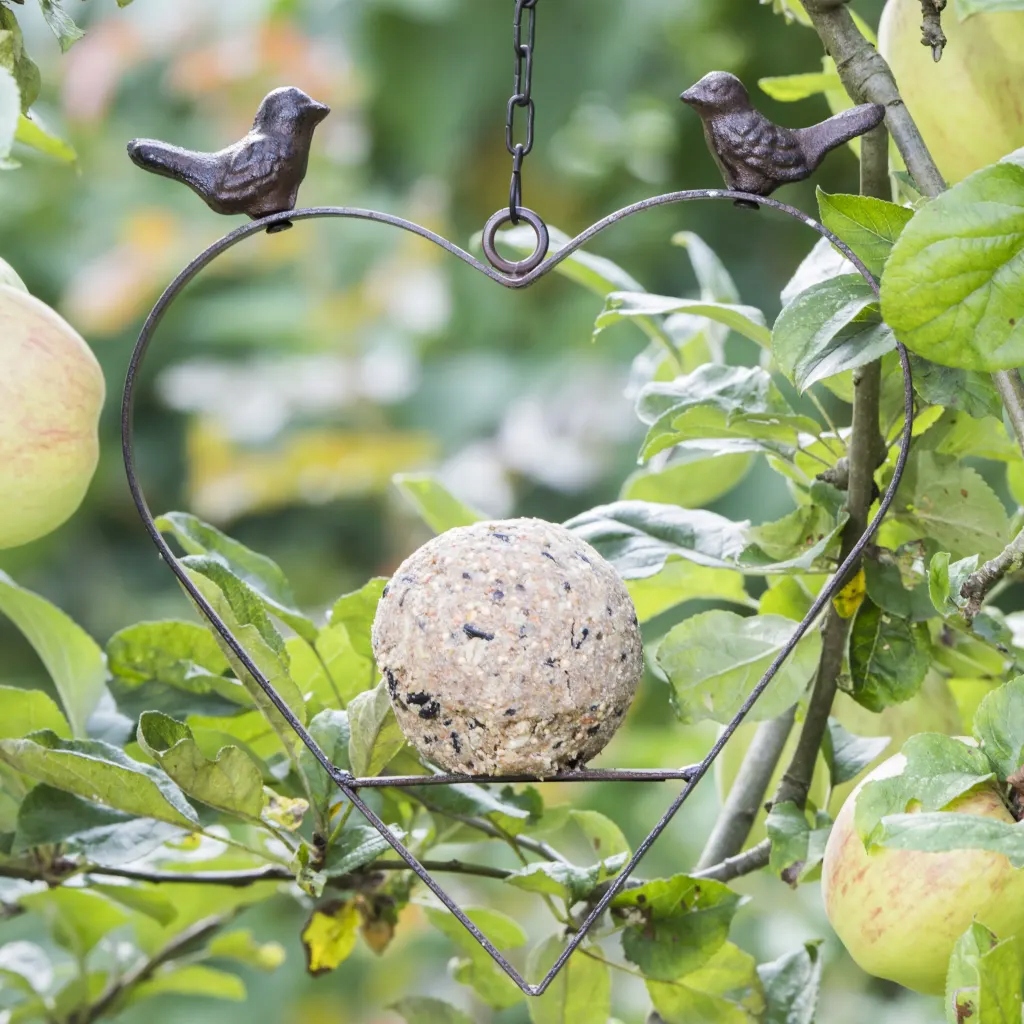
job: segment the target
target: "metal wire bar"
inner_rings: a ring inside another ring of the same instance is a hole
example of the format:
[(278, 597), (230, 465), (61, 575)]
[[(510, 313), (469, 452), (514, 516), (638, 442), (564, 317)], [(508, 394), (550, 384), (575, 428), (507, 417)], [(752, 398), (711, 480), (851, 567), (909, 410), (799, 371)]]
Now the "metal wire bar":
[(699, 766), (695, 765), (676, 770), (644, 769), (582, 769), (544, 777), (530, 774), (519, 774), (495, 776), (480, 776), (456, 773), (445, 773), (430, 775), (387, 776), (355, 778), (348, 783), (353, 789), (370, 788), (402, 788), (474, 784), (622, 782), (637, 782), (690, 781)]
[[(189, 578), (157, 528), (142, 491), (135, 466), (133, 436), (135, 387), (145, 354), (166, 312), (185, 287), (219, 256), (252, 235), (274, 227), (283, 222), (325, 218), (355, 219), (382, 223), (425, 238), (498, 283), (513, 290), (530, 286), (607, 228), (635, 214), (661, 206), (697, 200), (751, 201), (800, 220), (842, 252), (878, 295), (878, 285), (862, 261), (837, 236), (802, 211), (773, 199), (727, 190), (694, 190), (657, 196), (623, 208), (591, 226), (529, 272), (518, 276), (500, 273), (436, 233), (408, 220), (378, 211), (335, 207), (308, 208), (274, 215), (239, 227), (199, 254), (170, 284), (147, 318), (129, 362), (122, 405), (122, 447), (130, 491), (146, 530), (162, 557), (195, 604), (345, 796), (523, 992), (532, 997), (543, 993), (621, 890), (646, 853), (675, 816), (788, 657), (845, 582), (845, 578), (875, 534), (893, 502), (906, 466), (912, 434), (914, 399), (909, 358), (902, 345), (897, 346), (903, 374), (905, 406), (904, 431), (892, 481), (882, 498), (878, 513), (730, 723), (700, 764), (690, 770), (687, 784), (572, 936), (562, 954), (540, 982), (530, 985), (363, 800), (357, 789), (386, 783), (358, 779), (333, 765), (249, 656), (242, 645)], [(465, 782), (495, 780), (465, 778)]]

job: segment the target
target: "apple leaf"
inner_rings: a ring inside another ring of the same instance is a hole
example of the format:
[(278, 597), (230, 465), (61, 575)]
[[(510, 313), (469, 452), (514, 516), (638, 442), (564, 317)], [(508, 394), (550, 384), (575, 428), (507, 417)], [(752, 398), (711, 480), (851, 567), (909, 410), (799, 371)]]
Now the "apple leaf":
[(863, 278), (858, 274), (834, 277), (813, 286), (795, 297), (780, 313), (772, 332), (772, 350), (781, 371), (802, 391), (821, 380), (872, 362), (895, 348), (895, 339), (890, 328), (882, 322), (877, 309), (875, 293)]
[(907, 348), (938, 363), (963, 369), (993, 372), (1024, 364), (1024, 323), (1019, 298), (1024, 291), (1024, 168), (1014, 163), (998, 163), (974, 173), (920, 209), (895, 244), (882, 278), (882, 309), (884, 318)]
[(43, 730), (23, 739), (0, 739), (0, 760), (24, 775), (68, 792), (130, 814), (153, 818), (193, 830), (198, 824), (197, 815), (180, 790), (163, 771), (132, 759), (119, 748), (98, 740), (63, 740), (53, 732)]
[[(390, 843), (373, 827), (369, 825), (349, 824), (338, 839), (332, 842), (324, 868), (325, 877), (336, 878), (350, 874), (370, 863), (382, 854), (392, 850)], [(399, 841), (405, 837), (404, 831), (396, 826), (388, 826), (391, 832)]]
[(450, 529), (471, 525), (487, 518), (484, 514), (464, 503), (448, 491), (436, 477), (430, 474), (399, 474), (393, 477), (393, 482), (412, 507), (437, 535)]
[(803, 947), (772, 962), (759, 965), (758, 973), (763, 986), (767, 1004), (767, 1012), (763, 1024), (814, 1024), (821, 982), (822, 961), (820, 951), (821, 941), (807, 942)]
[(1002, 403), (988, 374), (942, 366), (912, 353), (910, 357), (915, 391), (924, 402), (950, 409), (961, 409), (973, 417), (1002, 416)]
[(926, 625), (899, 618), (879, 608), (868, 600), (861, 605), (851, 631), (849, 653), (852, 688), (851, 694), (858, 703), (872, 711), (879, 712), (886, 707), (911, 699), (919, 690), (931, 663), (930, 635)]
[(263, 602), (269, 611), (309, 642), (315, 642), (318, 630), (315, 624), (298, 609), (289, 583), (280, 567), (269, 558), (252, 550), (191, 514), (171, 511), (159, 517), (155, 523), (162, 533), (171, 533), (188, 556), (201, 556), (220, 565), (248, 586)]
[(826, 813), (800, 809), (794, 802), (788, 802), (771, 807), (766, 823), (768, 836), (771, 841), (770, 869), (781, 877), (783, 881), (795, 888), (799, 883), (812, 881), (820, 876), (820, 868), (832, 822)]
[(746, 899), (719, 882), (677, 875), (667, 879), (656, 879), (622, 892), (612, 901), (613, 915), (627, 924), (622, 934), (623, 950), (627, 959), (638, 967), (647, 978), (670, 982), (706, 965), (725, 943), (733, 916)]
[(822, 750), (829, 768), (832, 788), (836, 787), (855, 778), (888, 748), (890, 737), (862, 737), (854, 735), (845, 729), (838, 719), (830, 717), (828, 721), (828, 728), (823, 739)]
[(702, 300), (726, 303), (738, 303), (740, 299), (739, 292), (732, 277), (714, 250), (696, 233), (689, 231), (681, 231), (673, 235), (671, 239), (672, 244), (686, 249), (701, 291)]
[(647, 989), (659, 1018), (666, 1024), (692, 1024), (697, 1021), (712, 1021), (724, 1024), (754, 1024), (762, 1021), (765, 1004), (764, 994), (755, 959), (733, 944), (726, 942), (704, 966), (671, 983), (647, 980)]
[(911, 575), (913, 583), (907, 584), (898, 564), (867, 559), (864, 563), (866, 594), (877, 606), (894, 615), (914, 621), (925, 621), (935, 616), (936, 610), (932, 603), (926, 582), (915, 583), (920, 578), (916, 571)]
[[(445, 910), (437, 908), (427, 908), (424, 912), (429, 922), (446, 936), (456, 948), (458, 954), (451, 966), (453, 977), (461, 983), (470, 986), (483, 1002), (495, 1009), (504, 1009), (514, 1005), (524, 998), (523, 993), (499, 967), (456, 918)], [(498, 949), (504, 950), (522, 947), (526, 941), (526, 934), (516, 922), (500, 912), (483, 908), (467, 909), (467, 915)]]
[(0, 685), (0, 739), (19, 738), (41, 730), (51, 730), (62, 738), (69, 738), (71, 734), (69, 724), (53, 700), (42, 691)]
[(595, 321), (594, 336), (617, 323), (636, 317), (646, 318), (684, 313), (691, 316), (702, 317), (723, 325), (764, 347), (770, 345), (771, 333), (766, 325), (763, 313), (754, 307), (729, 303), (653, 295), (646, 292), (621, 291), (609, 293), (605, 299), (605, 308)]
[[(674, 707), (682, 722), (694, 722), (710, 719), (725, 725), (732, 719), (775, 658), (792, 637), (794, 627), (791, 619), (770, 615), (743, 617), (731, 612), (716, 610), (692, 616), (673, 628), (660, 643), (656, 657), (658, 666), (667, 676), (671, 685)], [(802, 640), (777, 673), (764, 694), (747, 717), (747, 721), (759, 721), (775, 717), (798, 701), (816, 672), (821, 648), (821, 635), (812, 630)]]
[(62, 611), (40, 596), (20, 587), (8, 576), (0, 570), (0, 614), (6, 615), (31, 644), (51, 676), (74, 736), (86, 735), (86, 723), (105, 692), (107, 671), (103, 652), (91, 637)]
[(301, 934), (301, 938), (306, 954), (308, 972), (314, 976), (331, 972), (355, 950), (361, 918), (358, 908), (352, 900), (333, 900), (314, 908)]
[(828, 194), (819, 187), (817, 193), (821, 222), (850, 247), (876, 277), (880, 277), (894, 245), (914, 215), (914, 210), (880, 199), (863, 195)]
[(16, 167), (17, 163), (8, 159), (14, 141), (21, 110), (21, 99), (18, 85), (13, 75), (4, 67), (0, 66), (0, 169)]
[(38, 0), (44, 19), (58, 41), (62, 52), (66, 51), (85, 34), (63, 8), (63, 0)]
[(465, 1013), (450, 1004), (437, 999), (425, 997), (408, 997), (389, 1007), (392, 1012), (403, 1018), (406, 1024), (473, 1024), (472, 1019)]
[[(343, 770), (349, 770), (349, 747), (351, 732), (347, 713), (342, 710), (325, 709), (315, 716), (308, 725), (310, 734), (326, 755), (333, 765)], [(298, 752), (298, 767), (307, 780), (307, 788), (317, 810), (326, 821), (331, 800), (338, 791), (334, 782), (323, 766), (304, 745)]]
[(950, 960), (946, 989), (946, 1019), (949, 1024), (962, 1024), (969, 1019), (977, 1024), (1016, 1024), (1021, 1012), (1022, 993), (1020, 963), (1016, 937), (1000, 942), (997, 935), (976, 921), (957, 942)]
[(1024, 676), (1019, 676), (988, 694), (981, 702), (974, 715), (973, 724), (974, 733), (981, 747), (1001, 779), (1006, 780), (1020, 769), (1024, 760)]
[(935, 609), (942, 615), (946, 617), (957, 614), (966, 603), (960, 592), (964, 582), (978, 567), (978, 556), (974, 555), (952, 562), (949, 552), (940, 551), (933, 556), (929, 564), (928, 585), (930, 599)]
[[(929, 812), (939, 812), (974, 787), (994, 779), (992, 767), (986, 755), (979, 749), (954, 738), (936, 733), (922, 733), (909, 738), (902, 749), (906, 762), (900, 775), (867, 782), (856, 797), (855, 826), (866, 847), (877, 844), (883, 818), (903, 814), (912, 802), (917, 802), (923, 814), (910, 817), (943, 817)], [(958, 814), (945, 816), (951, 823), (963, 820), (967, 816)]]
[(924, 852), (949, 852), (959, 850), (982, 850), (1005, 855), (1015, 869), (1024, 867), (1024, 834), (1017, 824), (982, 816), (936, 812), (926, 813), (902, 813), (889, 815), (883, 818), (877, 835), (877, 844), (891, 849), (912, 850)]
[(956, 0), (955, 9), (958, 19), (963, 21), (977, 14), (990, 13), (997, 13), (1024, 10), (1024, 0)]
[(603, 860), (623, 854), (629, 854), (631, 850), (628, 842), (617, 824), (598, 811), (572, 809), (569, 813), (571, 819), (578, 827), (585, 837), (599, 859)]
[[(530, 1000), (528, 1007), (532, 1024), (607, 1024), (611, 1011), (611, 979), (609, 965), (585, 955), (576, 955), (569, 960), (543, 995)], [(527, 976), (535, 983), (540, 981), (564, 950), (566, 943), (560, 933), (551, 936), (532, 950), (527, 963)]]
[(404, 745), (405, 738), (399, 727), (392, 708), (385, 683), (381, 682), (373, 689), (359, 694), (352, 700), (347, 709), (350, 732), (348, 756), (352, 771), (356, 776), (365, 777), (378, 775)]

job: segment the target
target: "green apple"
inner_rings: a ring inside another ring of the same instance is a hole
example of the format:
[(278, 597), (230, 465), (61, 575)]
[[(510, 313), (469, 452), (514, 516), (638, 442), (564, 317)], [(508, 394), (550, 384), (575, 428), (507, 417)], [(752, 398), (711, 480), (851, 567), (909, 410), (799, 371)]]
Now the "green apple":
[[(853, 824), (857, 792), (867, 782), (900, 774), (906, 759), (897, 754), (869, 773), (839, 813), (828, 840), (822, 870), (822, 894), (829, 921), (852, 958), (865, 972), (925, 994), (943, 994), (948, 962), (956, 942), (975, 919), (990, 928), (1003, 940), (1024, 933), (1024, 871), (1013, 868), (1006, 856), (976, 849), (937, 853), (890, 849), (866, 850)], [(1014, 821), (995, 785), (985, 784), (972, 789), (942, 813), (977, 815), (1010, 823)]]
[(921, 44), (921, 0), (887, 0), (879, 27), (879, 50), (891, 66), (907, 108), (917, 124), (944, 177), (952, 184), (1024, 145), (1024, 10), (976, 15), (961, 22), (950, 4), (941, 22), (948, 41), (940, 62), (934, 62), (929, 48)]
[(0, 286), (0, 549), (25, 544), (54, 530), (78, 509), (94, 472), (98, 458), (98, 421), (105, 394), (104, 378), (96, 358), (82, 338), (53, 310), (27, 293), (5, 284)]

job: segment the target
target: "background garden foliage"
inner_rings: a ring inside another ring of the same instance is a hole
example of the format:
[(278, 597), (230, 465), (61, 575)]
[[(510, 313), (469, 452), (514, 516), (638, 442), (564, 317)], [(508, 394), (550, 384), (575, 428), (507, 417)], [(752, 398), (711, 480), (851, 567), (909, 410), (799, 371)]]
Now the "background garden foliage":
[[(165, 323), (140, 392), (138, 456), (147, 491), (160, 519), (190, 575), (335, 763), (360, 775), (424, 770), (398, 730), (370, 651), (369, 629), (385, 576), (430, 533), (513, 512), (562, 521), (601, 551), (626, 579), (644, 629), (649, 669), (636, 707), (600, 763), (648, 767), (697, 761), (740, 706), (835, 566), (847, 512), (833, 472), (846, 453), (853, 370), (883, 359), (881, 488), (891, 479), (904, 413), (893, 329), (913, 349), (918, 417), (907, 476), (869, 559), (836, 605), (853, 626), (839, 696), (807, 810), (783, 803), (758, 827), (774, 839), (769, 870), (730, 885), (689, 876), (717, 808), (710, 779), (653, 850), (642, 873), (544, 997), (528, 1002), (453, 919), (429, 901), (196, 616), (152, 553), (124, 486), (114, 401), (105, 412), (101, 467), (85, 508), (57, 534), (0, 558), (0, 1009), (4, 1022), (183, 1019), (378, 1021), (387, 1006), (410, 1024), (641, 1022), (653, 1007), (664, 1022), (811, 1024), (824, 966), (828, 1022), (933, 1020), (937, 1004), (867, 979), (844, 958), (821, 912), (815, 881), (831, 817), (865, 767), (913, 732), (976, 733), (981, 749), (925, 810), (937, 811), (977, 779), (1014, 774), (1024, 745), (1022, 685), (1024, 622), (1012, 588), (967, 625), (958, 591), (965, 576), (1013, 539), (1024, 499), (1024, 464), (987, 373), (1024, 363), (1020, 305), (1024, 165), (1008, 162), (983, 170), (927, 204), (906, 185), (901, 205), (856, 196), (856, 161), (846, 151), (785, 198), (819, 214), (882, 281), (881, 305), (854, 269), (798, 224), (716, 203), (667, 209), (629, 221), (526, 294), (508, 294), (419, 242), (358, 224), (309, 224), (235, 250), (189, 291)], [(0, 176), (0, 253), (90, 340), (115, 395), (140, 321), (167, 280), (226, 227), (185, 192), (131, 168), (123, 142), (142, 134), (210, 148), (240, 135), (264, 91), (289, 81), (335, 108), (318, 135), (303, 201), (387, 208), (466, 244), (504, 197), (508, 166), (501, 141), (510, 4), (453, 0), (296, 0), (72, 5), (33, 0), (0, 11), (0, 160), (23, 167)], [(718, 2), (543, 0), (536, 77), (539, 142), (526, 174), (525, 201), (555, 223), (554, 245), (611, 210), (654, 192), (718, 184), (696, 120), (677, 107), (677, 92), (715, 65), (767, 82), (757, 102), (780, 122), (808, 122), (844, 100), (796, 3)], [(443, 875), (477, 925), (532, 978), (545, 974), (573, 924), (666, 807), (669, 785), (372, 790), (366, 799), (421, 859), (480, 869)], [(1024, 864), (1015, 836), (905, 837), (906, 794), (888, 789), (857, 827), (879, 844), (994, 844)], [(962, 939), (953, 964), (958, 987), (1003, 986), (1012, 974), (997, 937), (978, 927)], [(771, 719), (803, 700), (817, 667), (822, 638), (810, 632), (750, 716)], [(912, 774), (952, 773), (947, 746), (939, 736), (913, 747)], [(533, 247), (524, 228), (507, 233), (510, 247)], [(968, 235), (1004, 245), (942, 244)]]

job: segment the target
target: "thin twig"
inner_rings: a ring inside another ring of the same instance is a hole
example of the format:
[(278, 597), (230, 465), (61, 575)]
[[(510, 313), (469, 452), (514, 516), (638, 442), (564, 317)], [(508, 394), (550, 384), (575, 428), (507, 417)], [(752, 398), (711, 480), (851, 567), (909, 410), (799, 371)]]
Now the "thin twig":
[(795, 706), (779, 717), (762, 723), (757, 730), (697, 864), (697, 871), (707, 868), (740, 852), (761, 809), (770, 783), (792, 729), (795, 718)]
[(979, 613), (985, 600), (994, 587), (1008, 575), (1024, 568), (1024, 532), (1022, 532), (998, 555), (984, 564), (967, 578), (961, 587), (960, 596), (968, 601), (962, 612), (968, 623), (972, 622)]
[(110, 985), (98, 1000), (75, 1018), (77, 1024), (87, 1024), (102, 1019), (133, 988), (149, 979), (162, 965), (174, 959), (191, 945), (214, 933), (235, 916), (238, 910), (231, 913), (213, 916), (199, 921), (175, 937), (156, 954)]
[(768, 865), (771, 845), (770, 841), (766, 839), (749, 850), (709, 867), (692, 872), (692, 877), (727, 882), (759, 870)]
[(935, 62), (940, 62), (947, 40), (942, 27), (942, 13), (946, 6), (946, 0), (921, 0), (922, 14), (923, 18), (922, 27), (922, 44), (930, 48)]

